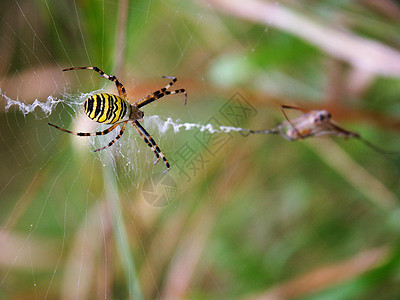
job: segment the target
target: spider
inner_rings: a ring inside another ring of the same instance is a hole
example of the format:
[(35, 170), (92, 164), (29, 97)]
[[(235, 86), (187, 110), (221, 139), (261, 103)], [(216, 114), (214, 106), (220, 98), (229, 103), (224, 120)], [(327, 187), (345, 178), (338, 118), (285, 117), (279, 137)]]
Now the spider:
[(115, 76), (105, 74), (102, 70), (93, 66), (85, 67), (74, 67), (61, 70), (63, 71), (78, 70), (83, 69), (96, 71), (103, 77), (115, 83), (118, 90), (118, 96), (113, 94), (103, 93), (98, 93), (87, 98), (84, 103), (84, 111), (89, 118), (99, 123), (108, 124), (114, 124), (105, 131), (88, 133), (80, 132), (73, 132), (59, 127), (50, 123), (47, 124), (67, 133), (79, 136), (89, 136), (104, 135), (109, 133), (115, 129), (119, 124), (122, 124), (121, 131), (109, 144), (93, 151), (96, 152), (105, 149), (113, 145), (124, 133), (127, 123), (131, 123), (141, 138), (152, 150), (156, 157), (155, 165), (159, 161), (160, 155), (167, 168), (163, 173), (169, 171), (170, 165), (168, 161), (152, 137), (138, 121), (143, 121), (144, 112), (140, 108), (167, 95), (182, 93), (185, 95), (185, 106), (187, 99), (187, 94), (184, 88), (170, 91), (168, 89), (178, 80), (174, 77), (170, 76), (163, 76), (163, 78), (167, 78), (172, 80), (166, 86), (140, 99), (131, 105), (127, 100), (127, 94), (124, 87)]

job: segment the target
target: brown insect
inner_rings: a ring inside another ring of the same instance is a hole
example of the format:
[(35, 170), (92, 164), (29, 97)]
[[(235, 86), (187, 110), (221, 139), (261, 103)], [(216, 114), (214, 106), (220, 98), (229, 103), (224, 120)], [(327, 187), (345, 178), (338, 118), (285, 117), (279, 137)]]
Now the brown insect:
[[(344, 129), (336, 124), (331, 118), (331, 114), (325, 110), (314, 110), (308, 111), (298, 107), (285, 105), (281, 105), (281, 109), (286, 119), (286, 120), (276, 127), (270, 130), (245, 130), (253, 134), (261, 133), (268, 134), (279, 134), (288, 140), (293, 141), (303, 139), (310, 137), (314, 137), (326, 135), (332, 135), (344, 137), (345, 139), (350, 138), (355, 138), (361, 141), (369, 147), (378, 152), (386, 154), (399, 154), (400, 152), (390, 151), (384, 150), (377, 146), (362, 138), (361, 134)], [(289, 119), (284, 109), (296, 109), (304, 113), (298, 117), (293, 119)]]

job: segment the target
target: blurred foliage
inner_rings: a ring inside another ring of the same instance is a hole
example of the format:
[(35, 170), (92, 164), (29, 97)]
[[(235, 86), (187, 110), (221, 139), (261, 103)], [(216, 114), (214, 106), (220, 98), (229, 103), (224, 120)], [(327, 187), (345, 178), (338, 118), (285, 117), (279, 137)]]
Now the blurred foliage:
[[(154, 125), (147, 128), (172, 164), (171, 171), (163, 177), (156, 176), (164, 170), (162, 162), (152, 167), (154, 155), (130, 128), (115, 148), (93, 155), (91, 143), (79, 144), (78, 138), (54, 131), (46, 123), (53, 122), (69, 129), (80, 123), (79, 111), (65, 104), (58, 105), (49, 117), (37, 111), (24, 115), (13, 106), (6, 112), (2, 102), (0, 118), (0, 186), (1, 204), (0, 299), (91, 299), (162, 298), (219, 299), (255, 299), (259, 296), (273, 299), (399, 299), (399, 230), (400, 156), (382, 156), (358, 141), (327, 137), (309, 141), (289, 142), (278, 136), (243, 136), (239, 133), (212, 135), (208, 144), (198, 143), (204, 134), (196, 130), (162, 134)], [(186, 88), (189, 96), (186, 108), (180, 96), (171, 96), (144, 109), (146, 115), (205, 124), (241, 126), (254, 129), (271, 128), (284, 120), (279, 104), (295, 104), (308, 109), (327, 107), (344, 127), (359, 132), (368, 140), (386, 149), (399, 149), (399, 79), (365, 74), (299, 37), (270, 26), (243, 19), (217, 8), (218, 1), (108, 1), (96, 0), (74, 1), (18, 1), (5, 3), (1, 13), (1, 102), (15, 90), (15, 98), (29, 105), (49, 83), (57, 87), (51, 94), (67, 101), (77, 93), (116, 87), (88, 71), (61, 73), (61, 69), (72, 66), (94, 65), (117, 76), (127, 88), (130, 100), (138, 99), (165, 85), (163, 74), (178, 77), (177, 88)], [(336, 30), (350, 32), (357, 38), (369, 38), (398, 50), (400, 43), (400, 5), (398, 1), (324, 1), (285, 1), (273, 2)], [(256, 111), (231, 125), (221, 112), (235, 95), (239, 95)], [(158, 194), (164, 178), (168, 177), (172, 203), (152, 203), (144, 197), (153, 187)], [(356, 168), (336, 170), (326, 157), (346, 155)], [(193, 151), (192, 160), (181, 169), (183, 151)], [(351, 180), (363, 172), (372, 177), (358, 185)], [(339, 147), (326, 152), (332, 138)], [(388, 206), (384, 201), (395, 198)], [(141, 291), (132, 289), (137, 283)]]

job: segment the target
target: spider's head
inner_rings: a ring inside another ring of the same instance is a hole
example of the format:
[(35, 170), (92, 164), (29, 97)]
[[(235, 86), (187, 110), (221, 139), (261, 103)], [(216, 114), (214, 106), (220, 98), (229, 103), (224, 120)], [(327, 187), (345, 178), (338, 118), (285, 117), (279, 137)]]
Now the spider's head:
[(315, 111), (314, 116), (314, 123), (316, 124), (320, 124), (325, 122), (329, 122), (330, 118), (331, 120), (331, 115), (328, 111), (324, 110), (319, 110), (321, 111)]

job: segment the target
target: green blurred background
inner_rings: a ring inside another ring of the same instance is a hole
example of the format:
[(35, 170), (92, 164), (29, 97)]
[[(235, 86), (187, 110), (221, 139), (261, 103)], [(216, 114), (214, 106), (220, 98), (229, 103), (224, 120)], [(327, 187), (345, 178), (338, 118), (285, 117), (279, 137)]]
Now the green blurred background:
[[(387, 0), (261, 1), (198, 0), (194, 1), (16, 0), (2, 3), (0, 33), (1, 40), (0, 165), (0, 299), (374, 299), (400, 299), (400, 212), (398, 202), (400, 194), (400, 155), (381, 155), (358, 141), (329, 137), (290, 142), (278, 136), (257, 135), (245, 136), (239, 133), (208, 134), (200, 131), (161, 131), (158, 126), (169, 118), (176, 121), (260, 129), (271, 128), (284, 120), (280, 104), (296, 105), (308, 109), (328, 109), (343, 127), (358, 132), (369, 141), (386, 149), (399, 150), (400, 108), (400, 2)], [(175, 86), (188, 90), (188, 103), (184, 107), (182, 95), (169, 96), (145, 107), (145, 125), (171, 163), (171, 171), (162, 176), (165, 166), (160, 162), (153, 167), (154, 155), (130, 127), (117, 145), (100, 153), (91, 151), (107, 143), (112, 137), (82, 138), (66, 134), (49, 127), (48, 121), (72, 130), (89, 131), (104, 128), (87, 119), (75, 102), (84, 100), (83, 93), (101, 90), (116, 93), (115, 86), (91, 71), (61, 72), (65, 67), (93, 65), (118, 78), (127, 88), (128, 98), (132, 102), (164, 86), (168, 82), (160, 76), (173, 75), (179, 79)], [(25, 112), (37, 100), (44, 103), (52, 99), (60, 100), (47, 113), (38, 107), (30, 113)]]

